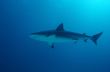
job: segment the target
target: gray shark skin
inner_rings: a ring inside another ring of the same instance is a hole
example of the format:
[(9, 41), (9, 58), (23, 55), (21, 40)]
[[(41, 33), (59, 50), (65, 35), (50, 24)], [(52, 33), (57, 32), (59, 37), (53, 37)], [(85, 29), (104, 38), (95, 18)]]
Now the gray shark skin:
[(95, 45), (97, 45), (97, 41), (102, 34), (104, 32), (101, 32), (95, 35), (91, 36), (86, 35), (85, 33), (83, 34), (81, 34), (77, 33), (64, 30), (63, 23), (59, 25), (55, 30), (51, 30), (40, 32), (36, 32), (31, 34), (31, 38), (32, 38), (39, 41), (47, 42), (51, 47), (52, 48), (54, 48), (54, 43), (58, 43), (71, 41), (75, 41), (80, 40), (80, 39), (85, 41), (86, 43), (88, 39), (92, 40)]

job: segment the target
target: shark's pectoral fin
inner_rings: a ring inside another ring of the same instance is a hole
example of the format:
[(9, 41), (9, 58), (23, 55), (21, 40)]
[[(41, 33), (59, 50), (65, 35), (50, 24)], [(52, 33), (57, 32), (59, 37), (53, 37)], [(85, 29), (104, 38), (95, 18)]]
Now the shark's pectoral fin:
[(54, 42), (51, 46), (51, 48), (54, 48)]
[(52, 48), (54, 48), (54, 43), (52, 42), (48, 42), (49, 46)]
[(48, 45), (52, 48), (54, 48), (54, 43), (56, 36), (54, 35), (50, 35), (48, 38)]

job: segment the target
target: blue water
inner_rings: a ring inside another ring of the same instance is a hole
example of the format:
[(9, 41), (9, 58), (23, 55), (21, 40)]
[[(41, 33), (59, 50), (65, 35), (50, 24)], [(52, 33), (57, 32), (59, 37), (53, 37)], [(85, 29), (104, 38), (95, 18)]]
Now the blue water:
[[(0, 3), (0, 72), (110, 72), (110, 1), (108, 0), (1, 0)], [(98, 41), (98, 45), (96, 47), (89, 39), (87, 43), (86, 43), (81, 40), (76, 44), (69, 42), (65, 43), (55, 44), (55, 48), (54, 49), (49, 47), (47, 43), (43, 42), (36, 41), (28, 37), (31, 33), (41, 31), (54, 29), (63, 21), (65, 30), (69, 30), (69, 31), (81, 33), (85, 33), (88, 35), (93, 35), (100, 32), (103, 32), (103, 34)]]

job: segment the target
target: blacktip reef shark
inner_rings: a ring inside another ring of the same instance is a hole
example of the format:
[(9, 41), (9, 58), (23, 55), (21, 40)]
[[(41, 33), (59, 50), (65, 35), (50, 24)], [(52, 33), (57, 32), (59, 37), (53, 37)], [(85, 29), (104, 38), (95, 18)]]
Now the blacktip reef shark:
[(92, 40), (95, 45), (97, 45), (97, 41), (102, 34), (104, 32), (101, 32), (95, 35), (91, 36), (89, 36), (84, 33), (82, 34), (68, 31), (65, 30), (63, 26), (63, 23), (62, 23), (55, 29), (46, 31), (36, 32), (31, 34), (31, 38), (39, 41), (47, 42), (51, 47), (52, 48), (54, 48), (54, 44), (57, 43), (66, 42), (75, 40), (73, 41), (77, 41), (81, 39), (82, 40), (84, 40), (84, 42), (87, 42), (88, 39)]

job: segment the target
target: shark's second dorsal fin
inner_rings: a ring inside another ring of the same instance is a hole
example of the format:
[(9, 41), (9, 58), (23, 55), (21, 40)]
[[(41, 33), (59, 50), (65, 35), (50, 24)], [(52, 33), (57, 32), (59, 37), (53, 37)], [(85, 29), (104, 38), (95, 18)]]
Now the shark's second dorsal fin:
[(57, 27), (56, 31), (60, 32), (63, 31), (64, 31), (63, 23), (62, 23)]

